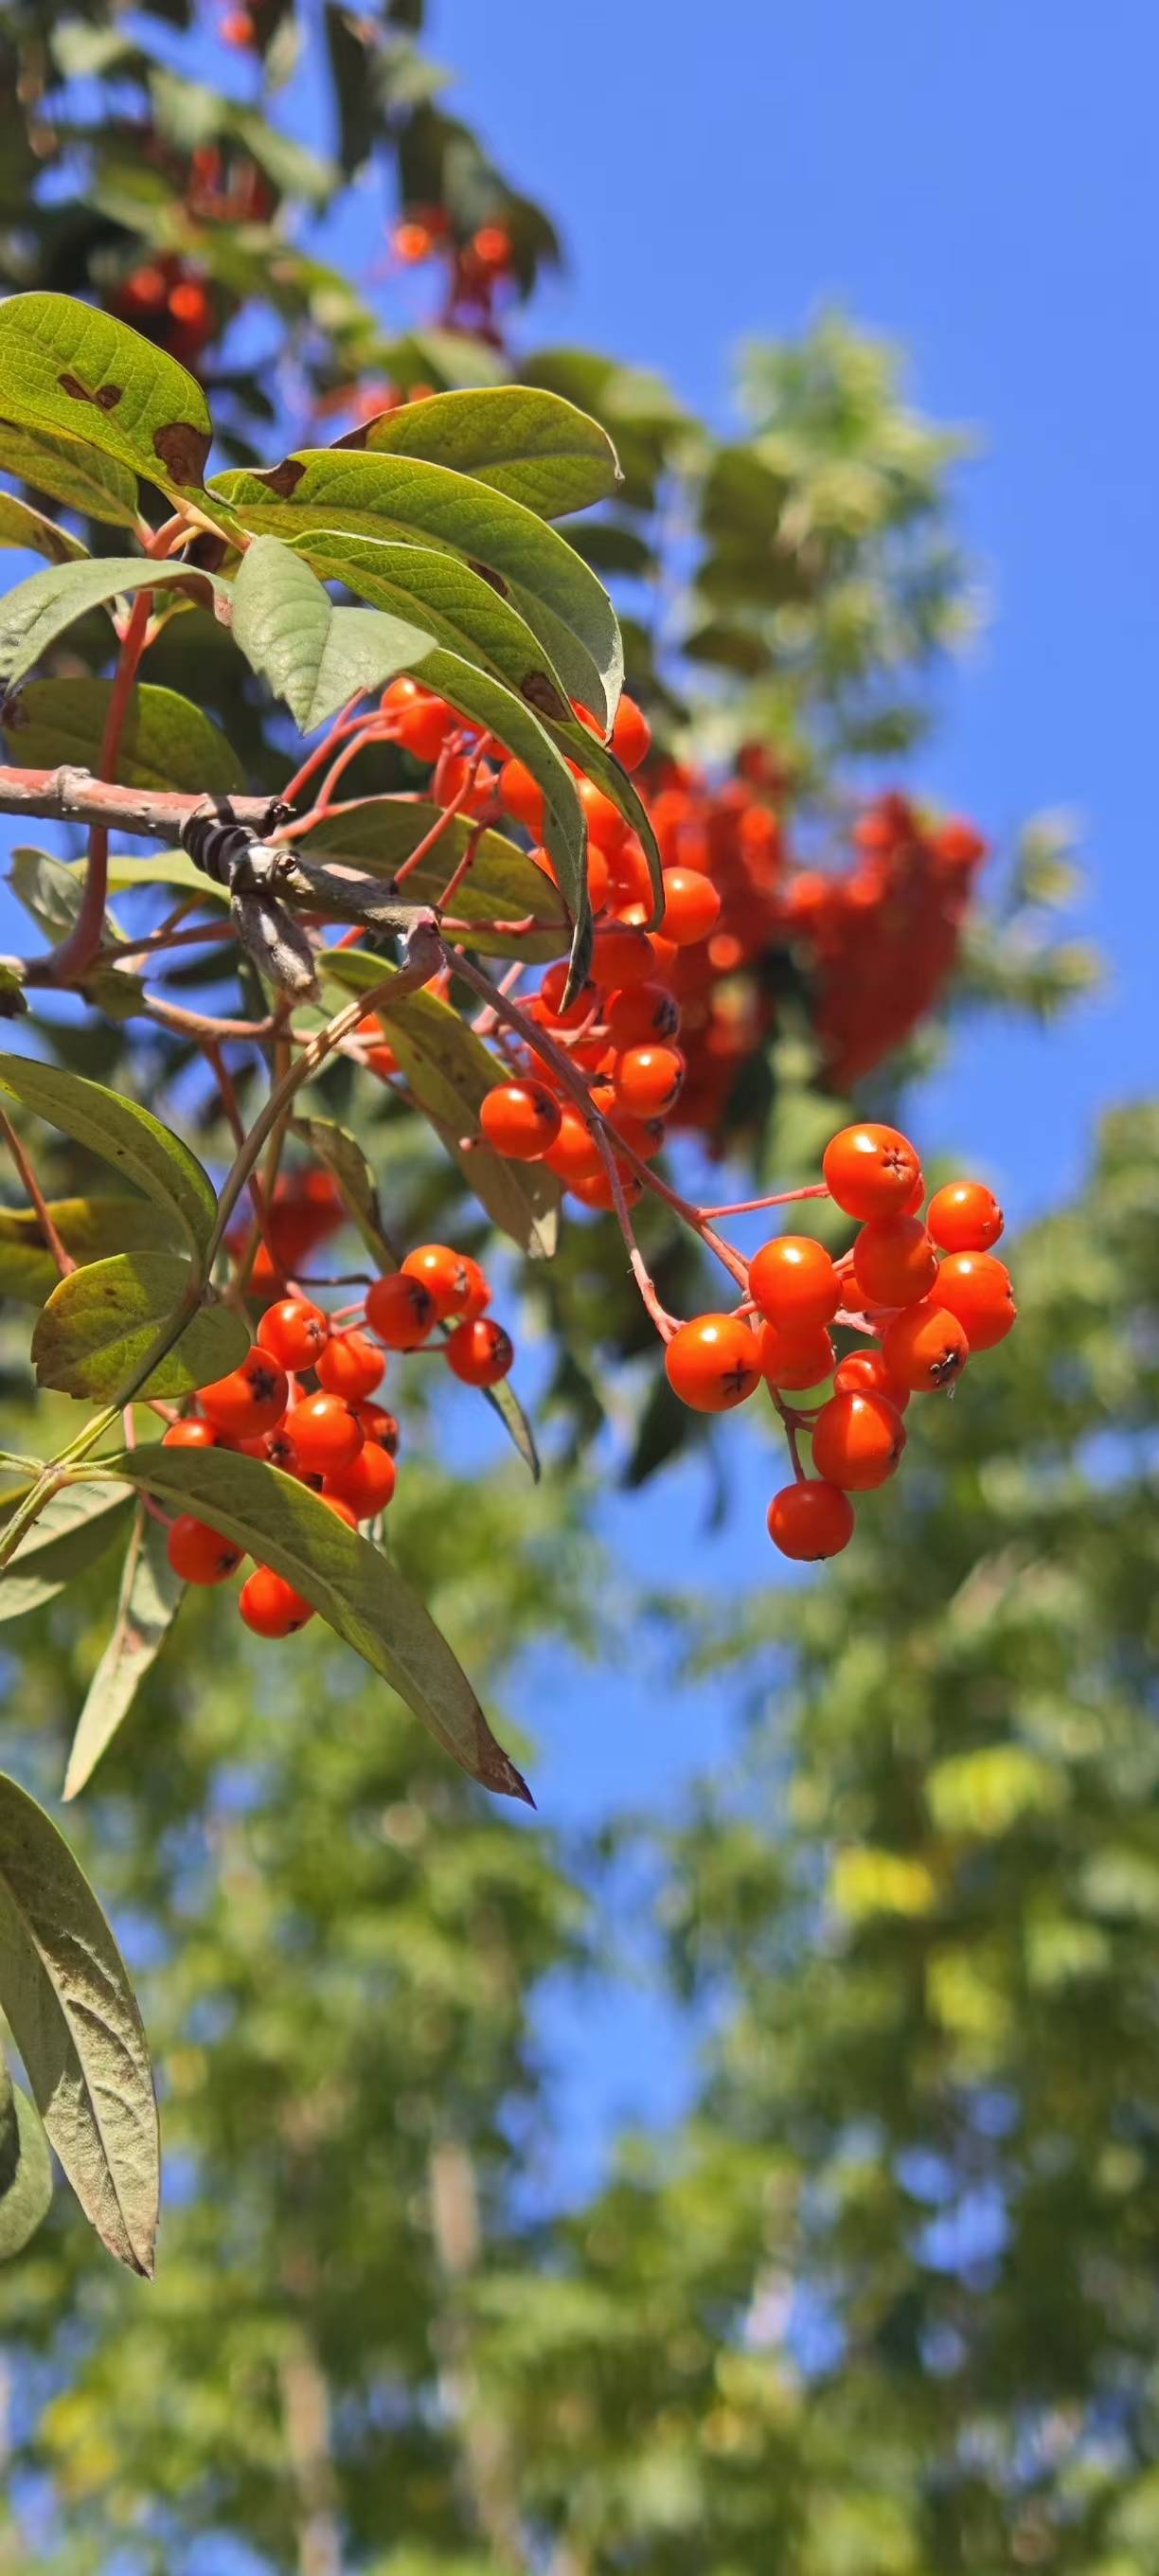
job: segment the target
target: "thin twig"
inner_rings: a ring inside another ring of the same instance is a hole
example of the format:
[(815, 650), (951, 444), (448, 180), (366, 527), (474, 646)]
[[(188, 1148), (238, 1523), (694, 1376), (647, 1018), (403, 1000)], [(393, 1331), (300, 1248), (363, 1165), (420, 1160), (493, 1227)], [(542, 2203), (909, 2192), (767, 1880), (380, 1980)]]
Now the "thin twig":
[(17, 1170), (34, 1208), (43, 1233), (45, 1243), (61, 1277), (69, 1275), (78, 1265), (63, 1243), (42, 1190), (34, 1168), (20, 1139), (5, 1112), (0, 1109), (0, 1128)]

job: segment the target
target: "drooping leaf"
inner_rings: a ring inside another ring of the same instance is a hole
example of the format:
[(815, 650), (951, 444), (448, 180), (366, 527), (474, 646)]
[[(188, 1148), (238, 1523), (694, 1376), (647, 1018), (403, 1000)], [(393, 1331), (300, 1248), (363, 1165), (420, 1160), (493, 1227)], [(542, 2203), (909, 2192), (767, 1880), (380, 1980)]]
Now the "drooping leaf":
[[(154, 1207), (141, 1197), (125, 1197), (81, 1198), (48, 1202), (49, 1211), (63, 1245), (79, 1264), (94, 1261), (113, 1252), (155, 1248), (158, 1223)], [(41, 1221), (35, 1209), (0, 1209), (0, 1296), (41, 1307), (59, 1277), (53, 1255), (45, 1245)]]
[(104, 1160), (137, 1185), (174, 1220), (197, 1254), (204, 1252), (216, 1221), (216, 1198), (206, 1172), (182, 1140), (139, 1104), (86, 1078), (28, 1058), (2, 1054), (0, 1058), (0, 1091), (14, 1098)]
[(169, 1564), (165, 1528), (139, 1504), (133, 1517), (113, 1630), (93, 1678), (79, 1718), (69, 1757), (62, 1795), (68, 1801), (80, 1793), (131, 1707), (138, 1688), (160, 1652), (184, 1594), (184, 1586)]
[(31, 1353), (38, 1385), (75, 1397), (104, 1403), (131, 1390), (149, 1400), (181, 1397), (239, 1367), (249, 1346), (245, 1325), (235, 1310), (219, 1302), (200, 1305), (168, 1351), (144, 1377), (140, 1374), (159, 1337), (179, 1312), (195, 1275), (180, 1256), (154, 1251), (120, 1253), (71, 1272), (56, 1285), (41, 1311), (32, 1336)]
[(58, 294), (36, 292), (12, 296), (0, 308), (0, 381), (6, 413), (16, 421), (60, 433), (119, 462), (173, 497), (204, 492), (204, 470), (213, 434), (210, 413), (200, 386), (175, 360), (125, 324), (89, 305)]
[(556, 395), (517, 385), (501, 388), (443, 393), (382, 413), (335, 443), (338, 447), (376, 454), (399, 454), (448, 467), (474, 478), (548, 520), (580, 510), (614, 494), (619, 477), (615, 450), (606, 432), (590, 417)]
[(11, 2026), (46, 2133), (86, 2214), (110, 2251), (130, 2269), (151, 2278), (159, 2198), (159, 2148), (157, 2114), (147, 2042), (123, 1960), (97, 1900), (58, 1830), (39, 1805), (11, 1780), (0, 1774), (0, 2004)]
[(383, 1554), (341, 1521), (314, 1493), (265, 1462), (222, 1450), (177, 1451), (158, 1444), (108, 1461), (115, 1472), (177, 1510), (190, 1510), (286, 1578), (384, 1679), (460, 1765), (485, 1787), (526, 1800), (530, 1796), (520, 1775), (493, 1737), (465, 1674), (421, 1602)]
[(5, 2065), (0, 2060), (0, 2261), (8, 2261), (21, 2252), (40, 2226), (50, 2207), (53, 2187), (51, 2161), (42, 2121), (23, 2090), (14, 2084)]
[[(73, 927), (80, 908), (86, 862), (76, 868), (39, 849), (23, 845), (14, 849), (7, 877), (15, 896), (50, 939), (59, 940)], [(106, 912), (105, 922), (114, 937), (120, 935)]]
[(88, 551), (80, 540), (58, 526), (54, 521), (14, 495), (2, 491), (0, 495), (0, 548), (34, 551), (54, 564), (85, 558)]
[(597, 577), (558, 533), (529, 510), (466, 475), (414, 458), (304, 449), (265, 474), (236, 470), (214, 478), (214, 492), (222, 494), (245, 528), (290, 539), (319, 530), (420, 543), (449, 551), (488, 577), (538, 637), (568, 691), (610, 728), (622, 686), (623, 666), (619, 630), (610, 599)]
[(184, 587), (199, 596), (203, 604), (225, 595), (225, 587), (193, 566), (149, 564), (141, 556), (64, 562), (32, 575), (8, 594), (0, 606), (0, 682), (10, 687), (21, 679), (70, 625), (94, 608), (144, 589)]
[[(130, 1518), (126, 1503), (114, 1486), (68, 1486), (53, 1496), (20, 1544), (11, 1562), (0, 1571), (0, 1622), (19, 1617), (54, 1598), (110, 1548)], [(6, 1519), (12, 1506), (0, 1503)]]
[[(487, 828), (476, 840), (468, 873), (453, 894), (452, 916), (471, 925), (467, 945), (481, 953), (521, 957), (529, 963), (548, 963), (567, 949), (571, 929), (557, 887), (540, 866), (501, 833)], [(440, 819), (440, 808), (424, 799), (380, 797), (323, 816), (299, 844), (302, 857), (331, 864), (344, 862), (388, 880)], [(466, 849), (474, 827), (460, 815), (449, 822), (430, 853), (405, 880), (406, 895), (417, 903), (437, 903)], [(516, 926), (492, 930), (492, 923)]]
[(557, 676), (524, 618), (483, 579), (455, 556), (424, 545), (396, 543), (364, 535), (319, 530), (308, 536), (284, 541), (305, 557), (322, 580), (339, 580), (369, 604), (421, 627), (439, 644), (504, 684), (536, 711), (568, 721), (572, 713)]
[[(129, 788), (208, 795), (230, 795), (245, 786), (245, 770), (218, 727), (200, 708), (170, 689), (141, 683), (132, 692), (118, 759), (118, 780)], [(96, 770), (112, 684), (106, 679), (61, 679), (28, 682), (4, 710), (4, 728), (14, 757), (26, 767), (48, 768), (63, 764)]]
[(256, 672), (286, 703), (303, 733), (313, 731), (353, 697), (377, 689), (402, 670), (420, 667), (433, 648), (430, 636), (418, 626), (381, 615), (338, 609), (304, 561), (274, 538), (259, 538), (244, 555), (235, 586), (233, 636)]
[[(471, 1140), (477, 1136), (479, 1108), (486, 1093), (505, 1078), (493, 1055), (450, 1005), (426, 991), (405, 995), (396, 1006), (382, 1005), (392, 1045), (412, 1092), (462, 1169), (468, 1185), (495, 1223), (532, 1257), (551, 1258), (558, 1239), (559, 1182), (543, 1163), (512, 1163)], [(391, 971), (384, 961), (352, 950), (337, 950), (319, 955), (318, 974), (351, 992), (366, 991)]]
[(113, 459), (45, 428), (0, 418), (0, 468), (78, 512), (107, 524), (132, 527), (137, 517), (136, 477)]

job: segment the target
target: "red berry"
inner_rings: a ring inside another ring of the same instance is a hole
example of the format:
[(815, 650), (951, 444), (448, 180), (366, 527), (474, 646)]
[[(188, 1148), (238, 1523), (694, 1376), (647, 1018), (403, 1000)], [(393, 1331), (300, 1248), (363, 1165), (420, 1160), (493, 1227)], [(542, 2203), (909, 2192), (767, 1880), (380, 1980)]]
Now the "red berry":
[(238, 1599), (238, 1607), (243, 1620), (255, 1634), (268, 1639), (282, 1638), (299, 1630), (315, 1615), (314, 1607), (280, 1575), (270, 1568), (257, 1567), (242, 1586)]
[(655, 976), (656, 954), (650, 935), (640, 926), (614, 922), (596, 930), (594, 941), (592, 967), (593, 977), (600, 989), (630, 988)]
[(267, 1349), (256, 1343), (238, 1369), (199, 1390), (199, 1402), (208, 1420), (226, 1436), (253, 1437), (275, 1426), (285, 1413), (289, 1389), (285, 1370)]
[(617, 1108), (639, 1117), (648, 1118), (666, 1113), (678, 1098), (684, 1079), (684, 1058), (676, 1048), (666, 1045), (640, 1045), (626, 1050), (615, 1057), (612, 1078)]
[(647, 720), (634, 700), (625, 693), (620, 698), (612, 728), (611, 749), (626, 770), (633, 771), (643, 762), (651, 746), (651, 730)]
[(477, 1387), (490, 1387), (506, 1377), (513, 1363), (514, 1351), (510, 1338), (504, 1329), (491, 1318), (485, 1316), (459, 1325), (450, 1335), (445, 1345), (445, 1355), (453, 1373), (466, 1384)]
[(803, 1479), (782, 1489), (770, 1503), (767, 1519), (769, 1534), (782, 1553), (795, 1560), (814, 1561), (834, 1556), (847, 1546), (854, 1531), (854, 1512), (846, 1493), (838, 1487), (820, 1479)]
[(674, 995), (664, 986), (649, 980), (624, 990), (615, 991), (608, 998), (604, 1015), (610, 1039), (618, 1052), (634, 1045), (667, 1041), (675, 1037), (680, 1027), (680, 1011)]
[(881, 1395), (868, 1391), (847, 1391), (834, 1394), (819, 1412), (812, 1431), (813, 1462), (818, 1477), (847, 1490), (870, 1490), (885, 1482), (898, 1466), (907, 1435), (899, 1413)]
[(749, 1293), (765, 1318), (777, 1324), (785, 1335), (794, 1336), (828, 1324), (841, 1304), (840, 1283), (831, 1256), (819, 1242), (807, 1236), (786, 1235), (772, 1240), (759, 1249), (749, 1266)]
[(912, 1214), (868, 1221), (862, 1228), (853, 1246), (853, 1269), (858, 1286), (869, 1305), (896, 1308), (915, 1303), (929, 1294), (938, 1271), (936, 1252), (922, 1221)]
[(561, 961), (548, 969), (541, 981), (538, 998), (554, 1029), (576, 1030), (591, 1016), (598, 1002), (597, 988), (590, 979), (584, 983), (575, 999), (565, 1010), (562, 1006), (569, 970), (566, 963)]
[(215, 1426), (208, 1422), (194, 1417), (189, 1417), (178, 1421), (169, 1426), (163, 1435), (161, 1445), (174, 1448), (205, 1449), (218, 1445), (220, 1436)]
[(875, 1349), (863, 1349), (849, 1354), (838, 1363), (834, 1379), (835, 1390), (842, 1393), (871, 1391), (882, 1396), (901, 1414), (910, 1404), (912, 1389), (890, 1375), (882, 1353)]
[(382, 709), (393, 718), (397, 739), (415, 758), (428, 763), (438, 759), (447, 733), (457, 722), (456, 716), (443, 699), (429, 692), (413, 679), (405, 676), (394, 680), (383, 694)]
[(479, 1124), (486, 1143), (508, 1160), (533, 1161), (541, 1159), (558, 1138), (561, 1122), (560, 1105), (545, 1083), (536, 1079), (500, 1084), (486, 1094), (480, 1107)]
[(398, 1420), (390, 1411), (371, 1401), (356, 1408), (358, 1423), (363, 1431), (365, 1442), (382, 1447), (392, 1458), (397, 1454), (400, 1435)]
[(882, 1353), (888, 1372), (914, 1392), (936, 1391), (954, 1383), (969, 1357), (969, 1341), (956, 1316), (933, 1299), (903, 1309), (883, 1332)]
[(545, 815), (545, 800), (543, 791), (533, 775), (520, 760), (512, 758), (505, 763), (499, 773), (498, 792), (503, 808), (539, 841), (542, 837)]
[(482, 1311), (489, 1299), (490, 1292), (484, 1275), (475, 1262), (446, 1245), (432, 1244), (418, 1247), (406, 1256), (402, 1266), (404, 1274), (420, 1281), (433, 1297), (437, 1319), (441, 1321), (452, 1316), (463, 1318)]
[(766, 1322), (761, 1332), (759, 1343), (760, 1367), (769, 1384), (776, 1389), (799, 1391), (822, 1383), (833, 1371), (835, 1359), (834, 1347), (827, 1329), (816, 1327), (809, 1331), (784, 1332), (776, 1323)]
[(721, 908), (720, 893), (709, 877), (698, 870), (679, 867), (665, 868), (663, 875), (665, 905), (663, 919), (664, 935), (680, 948), (697, 945), (708, 937), (717, 923)]
[(911, 1142), (899, 1131), (886, 1125), (847, 1126), (830, 1141), (823, 1158), (823, 1176), (837, 1205), (851, 1215), (864, 1220), (900, 1213), (920, 1176), (919, 1158)]
[(357, 1530), (357, 1516), (353, 1507), (349, 1502), (332, 1491), (327, 1490), (320, 1493), (319, 1498), (350, 1530)]
[(727, 1314), (704, 1314), (681, 1325), (666, 1346), (665, 1363), (669, 1383), (680, 1400), (691, 1409), (712, 1414), (732, 1409), (750, 1397), (760, 1379), (760, 1365), (757, 1341), (746, 1321)]
[(324, 1392), (303, 1398), (287, 1415), (286, 1427), (303, 1474), (331, 1474), (347, 1464), (358, 1454), (363, 1444), (363, 1430), (355, 1414), (337, 1394)]
[(348, 1403), (356, 1405), (372, 1395), (384, 1376), (386, 1367), (385, 1357), (365, 1333), (353, 1330), (332, 1337), (316, 1364), (319, 1383), (326, 1391), (340, 1396)]
[(629, 826), (616, 805), (592, 780), (585, 777), (576, 781), (578, 798), (587, 823), (589, 846), (602, 852), (606, 859), (612, 859), (627, 838)]
[(174, 1520), (166, 1543), (169, 1562), (175, 1573), (185, 1581), (201, 1586), (210, 1586), (228, 1579), (241, 1562), (245, 1551), (191, 1514), (181, 1514)]
[(305, 1370), (315, 1365), (329, 1338), (329, 1322), (323, 1310), (308, 1300), (292, 1297), (281, 1300), (266, 1311), (257, 1328), (257, 1341), (263, 1349), (269, 1351), (287, 1371)]
[(1009, 1272), (1001, 1261), (985, 1251), (965, 1251), (946, 1256), (938, 1270), (935, 1294), (938, 1302), (957, 1318), (968, 1339), (972, 1353), (997, 1345), (1013, 1327), (1017, 1314)]
[(358, 1520), (373, 1518), (390, 1504), (396, 1488), (397, 1471), (393, 1457), (385, 1446), (369, 1439), (355, 1459), (347, 1466), (327, 1477), (323, 1497), (338, 1497), (351, 1506)]
[(550, 1168), (569, 1185), (597, 1177), (603, 1168), (603, 1160), (598, 1144), (579, 1112), (568, 1102), (562, 1108), (559, 1134), (545, 1158)]
[(992, 1192), (984, 1184), (963, 1180), (945, 1185), (934, 1194), (927, 1215), (927, 1225), (934, 1242), (944, 1250), (952, 1253), (989, 1250), (1002, 1234), (1004, 1223), (1003, 1212)]
[[(602, 1166), (600, 1170), (589, 1177), (572, 1179), (569, 1184), (571, 1194), (587, 1207), (605, 1213), (611, 1212), (616, 1203), (610, 1177), (606, 1168)], [(627, 1166), (617, 1165), (618, 1175), (624, 1201), (630, 1207), (641, 1197), (643, 1185), (638, 1178)]]
[(428, 1340), (437, 1319), (436, 1300), (422, 1281), (401, 1270), (378, 1278), (368, 1291), (364, 1302), (367, 1323), (388, 1348), (405, 1351), (419, 1348)]
[(255, 1437), (231, 1442), (229, 1446), (238, 1452), (263, 1460), (290, 1474), (297, 1473), (298, 1459), (291, 1440), (283, 1425), (278, 1425), (271, 1431)]

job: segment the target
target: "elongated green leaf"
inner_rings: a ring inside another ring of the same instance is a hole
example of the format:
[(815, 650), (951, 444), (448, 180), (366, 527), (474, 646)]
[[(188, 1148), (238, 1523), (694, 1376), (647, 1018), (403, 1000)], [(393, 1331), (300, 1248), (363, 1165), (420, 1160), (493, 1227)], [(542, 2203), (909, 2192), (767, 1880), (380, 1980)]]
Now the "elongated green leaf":
[(213, 492), (222, 494), (245, 528), (290, 538), (321, 530), (415, 542), (449, 551), (491, 578), (501, 597), (508, 599), (542, 643), (570, 698), (577, 698), (610, 728), (623, 682), (622, 649), (614, 611), (602, 583), (560, 535), (528, 509), (465, 475), (409, 457), (304, 449), (264, 474), (237, 469), (214, 478)]
[[(14, 852), (8, 878), (18, 899), (54, 943), (63, 938), (76, 922), (82, 904), (83, 874), (43, 851), (22, 847)], [(112, 1019), (128, 1019), (140, 1010), (146, 993), (142, 979), (124, 965), (115, 962), (87, 969), (82, 988), (87, 999)], [(112, 914), (105, 910), (102, 936), (120, 935)]]
[(334, 443), (339, 447), (377, 454), (390, 453), (423, 459), (470, 476), (548, 520), (577, 511), (613, 494), (620, 478), (614, 447), (606, 432), (587, 415), (559, 397), (529, 387), (515, 386), (485, 390), (447, 392), (384, 412)]
[(157, 2116), (147, 2042), (124, 1963), (96, 1898), (59, 1832), (44, 1811), (12, 1780), (0, 1776), (0, 2002), (12, 2029), (44, 2127), (80, 2203), (109, 2250), (132, 2270), (151, 2278), (159, 2198), (159, 2149)]
[(80, 540), (57, 526), (55, 522), (14, 495), (4, 492), (0, 496), (0, 547), (37, 552), (54, 565), (85, 558), (88, 551)]
[(14, 1098), (103, 1159), (136, 1184), (174, 1220), (197, 1253), (205, 1251), (216, 1220), (216, 1198), (205, 1171), (186, 1145), (146, 1109), (97, 1083), (30, 1058), (0, 1054), (0, 1091)]
[[(396, 1007), (384, 1006), (391, 1042), (414, 1096), (461, 1167), (470, 1188), (496, 1224), (532, 1257), (551, 1258), (558, 1239), (559, 1183), (544, 1164), (512, 1164), (471, 1140), (478, 1134), (478, 1114), (483, 1097), (505, 1077), (492, 1054), (449, 1004), (424, 991), (404, 996)], [(319, 974), (349, 991), (366, 991), (390, 971), (383, 960), (351, 951), (322, 952), (318, 960)]]
[[(101, 1199), (76, 1198), (48, 1203), (50, 1213), (64, 1247), (78, 1263), (91, 1262), (113, 1252), (155, 1248), (158, 1227), (155, 1208), (143, 1198), (126, 1196)], [(53, 1256), (46, 1246), (40, 1218), (34, 1208), (14, 1210), (0, 1208), (0, 1296), (41, 1307), (59, 1276)]]
[[(246, 779), (241, 763), (216, 725), (203, 711), (174, 691), (144, 683), (133, 690), (122, 736), (117, 773), (122, 784), (134, 788), (226, 796), (243, 788)], [(69, 679), (30, 681), (4, 710), (4, 728), (14, 757), (27, 767), (52, 767), (61, 763), (96, 769), (112, 685), (107, 679)]]
[(492, 1735), (467, 1678), (421, 1602), (381, 1552), (347, 1526), (304, 1486), (259, 1460), (223, 1451), (176, 1451), (158, 1444), (109, 1461), (114, 1471), (172, 1508), (192, 1511), (289, 1580), (353, 1648), (395, 1689), (401, 1699), (471, 1776), (495, 1791), (528, 1800), (527, 1787)]
[(204, 605), (225, 594), (225, 587), (192, 566), (148, 564), (141, 556), (60, 563), (30, 577), (7, 595), (0, 607), (0, 682), (12, 686), (24, 676), (67, 628), (92, 609), (142, 589), (183, 587), (194, 592)]
[(66, 1801), (79, 1794), (131, 1708), (136, 1692), (161, 1650), (185, 1591), (168, 1561), (166, 1530), (139, 1504), (131, 1529), (113, 1630), (89, 1688), (71, 1748), (63, 1790)]
[[(451, 908), (454, 917), (471, 925), (467, 945), (481, 953), (521, 957), (529, 963), (548, 963), (567, 950), (572, 930), (556, 885), (540, 866), (501, 833), (488, 829), (477, 838), (468, 873), (456, 890)], [(440, 819), (440, 809), (428, 800), (381, 796), (323, 817), (299, 845), (301, 856), (330, 865), (343, 862), (388, 880)], [(472, 835), (474, 826), (458, 815), (441, 832), (436, 846), (405, 880), (406, 895), (418, 903), (437, 904)]]
[(63, 434), (117, 461), (173, 497), (204, 492), (204, 466), (212, 439), (212, 421), (200, 386), (177, 362), (127, 326), (91, 306), (61, 295), (37, 292), (10, 297), (0, 308), (0, 381), (6, 413), (16, 421)]
[(307, 536), (284, 541), (305, 557), (322, 580), (339, 580), (366, 602), (427, 630), (439, 644), (490, 674), (536, 711), (571, 723), (571, 710), (558, 677), (525, 620), (483, 578), (451, 554), (424, 545), (395, 543), (364, 535), (319, 530)]
[(32, 1335), (31, 1354), (38, 1384), (75, 1397), (105, 1403), (130, 1389), (148, 1399), (181, 1397), (239, 1367), (249, 1345), (244, 1324), (236, 1311), (220, 1303), (202, 1305), (146, 1378), (139, 1374), (164, 1328), (175, 1318), (195, 1274), (181, 1257), (153, 1251), (118, 1254), (76, 1270), (60, 1281), (43, 1306)]
[(14, 2258), (32, 2238), (49, 2210), (53, 2190), (51, 2161), (42, 2121), (22, 2089), (14, 2084), (5, 2065), (0, 2060), (0, 2262)]
[(53, 1599), (111, 1547), (130, 1517), (124, 1499), (114, 1487), (67, 1487), (52, 1498), (20, 1544), (12, 1561), (0, 1573), (0, 1621), (19, 1617)]
[(321, 725), (352, 697), (377, 689), (399, 672), (420, 667), (433, 648), (430, 635), (413, 623), (336, 608), (304, 560), (273, 538), (259, 538), (244, 555), (235, 586), (234, 637), (244, 655), (273, 692), (282, 697), (305, 734)]
[[(130, 892), (161, 885), (198, 896), (201, 907), (211, 910), (229, 906), (228, 890), (209, 879), (181, 851), (150, 852), (139, 857), (112, 856), (109, 863), (108, 880), (111, 892)], [(87, 860), (64, 862), (70, 873), (82, 878), (87, 866)]]
[(2, 419), (0, 423), (0, 468), (82, 514), (112, 525), (134, 526), (137, 514), (136, 477), (113, 459), (48, 429)]

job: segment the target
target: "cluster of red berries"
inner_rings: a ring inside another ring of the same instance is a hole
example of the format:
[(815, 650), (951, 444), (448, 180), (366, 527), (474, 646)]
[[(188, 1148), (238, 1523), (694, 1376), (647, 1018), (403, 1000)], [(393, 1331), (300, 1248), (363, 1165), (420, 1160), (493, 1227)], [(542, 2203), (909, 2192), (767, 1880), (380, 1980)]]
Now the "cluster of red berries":
[[(479, 1263), (445, 1245), (428, 1243), (408, 1255), (401, 1269), (375, 1279), (365, 1297), (364, 1321), (338, 1326), (318, 1305), (301, 1295), (284, 1296), (263, 1314), (254, 1344), (240, 1367), (199, 1391), (195, 1410), (170, 1424), (162, 1445), (186, 1448), (226, 1447), (266, 1461), (313, 1488), (350, 1527), (377, 1519), (395, 1495), (399, 1427), (395, 1416), (375, 1400), (387, 1371), (387, 1353), (409, 1353), (426, 1345), (440, 1323), (451, 1326), (441, 1347), (454, 1376), (474, 1387), (490, 1388), (507, 1375), (515, 1355), (507, 1331), (486, 1313), (492, 1291)], [(226, 1580), (241, 1565), (243, 1551), (196, 1515), (181, 1514), (170, 1527), (167, 1552), (175, 1573), (190, 1583), (209, 1586)], [(306, 1625), (312, 1606), (274, 1569), (258, 1565), (240, 1589), (239, 1610), (246, 1624), (262, 1637), (283, 1637)]]
[[(747, 1266), (748, 1295), (733, 1312), (702, 1315), (678, 1327), (666, 1347), (666, 1371), (675, 1394), (692, 1409), (712, 1413), (735, 1409), (765, 1381), (789, 1433), (795, 1479), (775, 1495), (768, 1511), (769, 1534), (784, 1554), (809, 1560), (831, 1556), (847, 1546), (855, 1525), (851, 1494), (879, 1487), (895, 1472), (906, 1443), (903, 1416), (913, 1394), (942, 1391), (954, 1385), (969, 1357), (1002, 1341), (1017, 1319), (1009, 1273), (991, 1249), (1003, 1231), (1002, 1211), (985, 1184), (959, 1180), (936, 1191), (923, 1218), (924, 1184), (915, 1148), (903, 1134), (885, 1125), (857, 1125), (839, 1131), (823, 1156), (824, 1183), (833, 1202), (860, 1224), (850, 1252), (836, 1261), (815, 1237), (782, 1234), (761, 1247)], [(832, 1327), (849, 1327), (865, 1336), (860, 1346), (838, 1358)], [(786, 1401), (792, 1394), (819, 1389), (831, 1379), (833, 1392), (804, 1407)], [(800, 1468), (797, 1443), (805, 1435), (811, 1442), (812, 1474)]]
[(404, 266), (418, 266), (438, 257), (446, 263), (446, 285), (439, 319), (442, 327), (465, 330), (500, 346), (502, 337), (497, 318), (501, 295), (515, 277), (514, 245), (508, 229), (497, 221), (482, 225), (465, 241), (456, 235), (446, 210), (438, 205), (411, 208), (391, 233), (391, 248), (396, 260)]
[(111, 311), (195, 374), (208, 345), (217, 337), (222, 322), (212, 287), (176, 254), (158, 254), (131, 272), (112, 300)]

